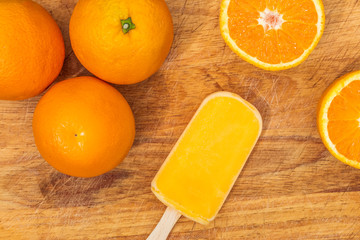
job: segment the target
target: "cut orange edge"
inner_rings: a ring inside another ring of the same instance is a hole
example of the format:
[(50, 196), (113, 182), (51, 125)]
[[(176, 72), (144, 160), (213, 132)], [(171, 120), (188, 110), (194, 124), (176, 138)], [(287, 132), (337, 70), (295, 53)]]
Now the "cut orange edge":
[(327, 88), (322, 96), (318, 106), (317, 124), (319, 133), (322, 140), (325, 146), (334, 157), (346, 164), (355, 168), (360, 169), (360, 162), (353, 160), (349, 159), (342, 154), (337, 150), (335, 145), (331, 140), (329, 136), (328, 129), (327, 131), (329, 121), (327, 115), (328, 117), (328, 111), (332, 102), (335, 97), (339, 95), (342, 90), (352, 82), (356, 80), (360, 80), (360, 71), (356, 71), (345, 75), (334, 82)]
[(240, 48), (238, 47), (236, 43), (230, 36), (228, 24), (228, 16), (227, 11), (231, 0), (222, 0), (220, 12), (220, 28), (221, 34), (223, 38), (226, 43), (239, 57), (248, 62), (262, 69), (272, 71), (276, 71), (283, 70), (295, 67), (305, 61), (310, 54), (315, 48), (319, 42), (323, 34), (325, 26), (325, 19), (324, 8), (323, 4), (321, 0), (313, 0), (318, 16), (317, 29), (317, 33), (312, 43), (308, 49), (304, 50), (304, 52), (301, 56), (294, 60), (290, 62), (277, 64), (270, 64), (262, 61), (248, 54)]

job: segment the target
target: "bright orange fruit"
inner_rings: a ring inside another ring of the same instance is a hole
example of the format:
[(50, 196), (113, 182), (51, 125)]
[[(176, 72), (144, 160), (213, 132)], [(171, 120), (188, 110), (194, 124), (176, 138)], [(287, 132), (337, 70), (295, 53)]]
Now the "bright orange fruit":
[(95, 75), (103, 80), (117, 84), (132, 84), (145, 80), (157, 71), (165, 60), (170, 50), (173, 39), (173, 25), (171, 15), (167, 6), (164, 0), (79, 0), (73, 12), (70, 23), (70, 36), (71, 42), (74, 52), (81, 63), (86, 68)]
[(324, 93), (320, 101), (317, 120), (319, 132), (324, 143), (327, 148), (336, 158), (349, 165), (360, 169), (360, 71), (357, 71), (344, 76), (333, 83)]
[(323, 34), (325, 18), (323, 6), (321, 0), (223, 0), (221, 5), (220, 22), (221, 33), (225, 41), (233, 51), (245, 60), (261, 68), (268, 70), (278, 70), (290, 68), (296, 66), (305, 60), (316, 46)]
[(5, 100), (21, 100), (35, 96), (40, 93), (54, 81), (59, 74), (63, 65), (65, 54), (64, 41), (60, 30), (56, 23), (49, 13), (42, 7), (38, 4), (29, 0), (2, 0), (0, 3), (0, 99)]
[(42, 97), (37, 106), (34, 113), (33, 124), (33, 131), (36, 145), (41, 155), (48, 163), (61, 172), (72, 176), (83, 177), (91, 177), (103, 174), (117, 166), (125, 157), (131, 148), (135, 134), (135, 126), (133, 114), (128, 104), (125, 99), (116, 89), (104, 82), (92, 77), (80, 77), (59, 82), (55, 85)]

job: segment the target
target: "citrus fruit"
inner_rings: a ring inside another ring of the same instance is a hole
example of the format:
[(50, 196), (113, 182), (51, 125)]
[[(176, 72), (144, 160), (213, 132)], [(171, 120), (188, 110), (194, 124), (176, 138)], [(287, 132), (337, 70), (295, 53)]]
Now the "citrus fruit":
[(42, 97), (37, 106), (34, 113), (33, 124), (33, 131), (36, 145), (41, 155), (48, 163), (61, 172), (72, 176), (83, 177), (91, 177), (100, 175), (116, 167), (125, 157), (131, 148), (135, 134), (135, 126), (133, 114), (125, 98), (114, 88), (101, 80), (91, 77), (79, 77), (59, 82), (56, 84)]
[(63, 63), (65, 55), (64, 41), (60, 30), (56, 23), (49, 13), (42, 7), (38, 4), (29, 0), (2, 0), (0, 3), (0, 92), (0, 99), (5, 100), (20, 100), (36, 96), (52, 83), (60, 73)]
[(324, 93), (319, 104), (318, 115), (317, 117), (318, 129), (323, 142), (332, 155), (341, 161), (353, 167), (360, 168), (360, 87), (360, 71), (357, 71), (344, 76), (334, 82)]
[(325, 18), (323, 6), (321, 0), (223, 0), (221, 5), (220, 22), (221, 33), (225, 41), (230, 48), (243, 59), (262, 69), (275, 71), (295, 67), (305, 60), (316, 46), (322, 36)]
[(169, 52), (173, 39), (173, 25), (171, 15), (164, 0), (79, 0), (73, 12), (70, 22), (70, 36), (72, 47), (76, 56), (85, 68), (98, 77), (106, 81), (118, 84), (131, 84), (139, 82), (146, 79), (156, 72), (165, 60)]

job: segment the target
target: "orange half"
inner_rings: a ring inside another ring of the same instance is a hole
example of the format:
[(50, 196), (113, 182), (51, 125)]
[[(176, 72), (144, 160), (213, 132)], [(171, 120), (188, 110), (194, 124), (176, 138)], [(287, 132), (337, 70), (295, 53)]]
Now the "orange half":
[(357, 71), (344, 76), (333, 83), (324, 93), (319, 104), (318, 117), (318, 130), (325, 145), (332, 154), (334, 156), (341, 161), (355, 168), (360, 168), (360, 71)]
[(221, 5), (220, 20), (220, 25), (221, 33), (225, 41), (230, 48), (243, 59), (263, 69), (275, 71), (295, 67), (305, 60), (316, 46), (322, 35), (324, 28), (325, 17), (323, 5), (321, 0), (223, 0)]

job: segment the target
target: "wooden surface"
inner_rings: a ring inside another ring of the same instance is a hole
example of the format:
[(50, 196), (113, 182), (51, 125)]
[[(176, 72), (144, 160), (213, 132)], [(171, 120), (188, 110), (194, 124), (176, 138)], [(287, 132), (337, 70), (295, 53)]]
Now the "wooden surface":
[[(322, 144), (316, 129), (316, 106), (323, 91), (333, 80), (346, 73), (360, 69), (360, 3), (356, 0), (325, 0), (326, 24), (325, 32), (318, 46), (306, 62), (296, 68), (279, 72), (269, 72), (261, 70), (241, 60), (226, 46), (220, 35), (218, 20), (220, 0), (167, 0), (174, 22), (175, 38), (171, 52), (161, 70), (145, 82), (130, 86), (117, 86), (118, 90), (125, 96), (132, 108), (136, 118), (137, 132), (134, 145), (127, 158), (114, 170), (102, 176), (90, 179), (83, 179), (65, 176), (52, 168), (41, 158), (34, 143), (31, 126), (32, 116), (39, 97), (17, 102), (0, 101), (0, 239), (146, 239), (161, 217), (166, 207), (150, 192), (150, 182), (203, 99), (210, 93), (221, 90), (228, 90), (239, 94), (257, 107), (264, 118), (264, 130), (260, 139), (227, 200), (215, 221), (204, 227), (182, 216), (168, 239), (337, 239), (360, 239), (360, 171), (343, 164), (331, 156)], [(66, 62), (57, 82), (70, 77), (90, 74), (76, 60), (69, 43), (68, 24), (76, 0), (36, 0), (52, 13), (61, 28), (66, 42)]]

